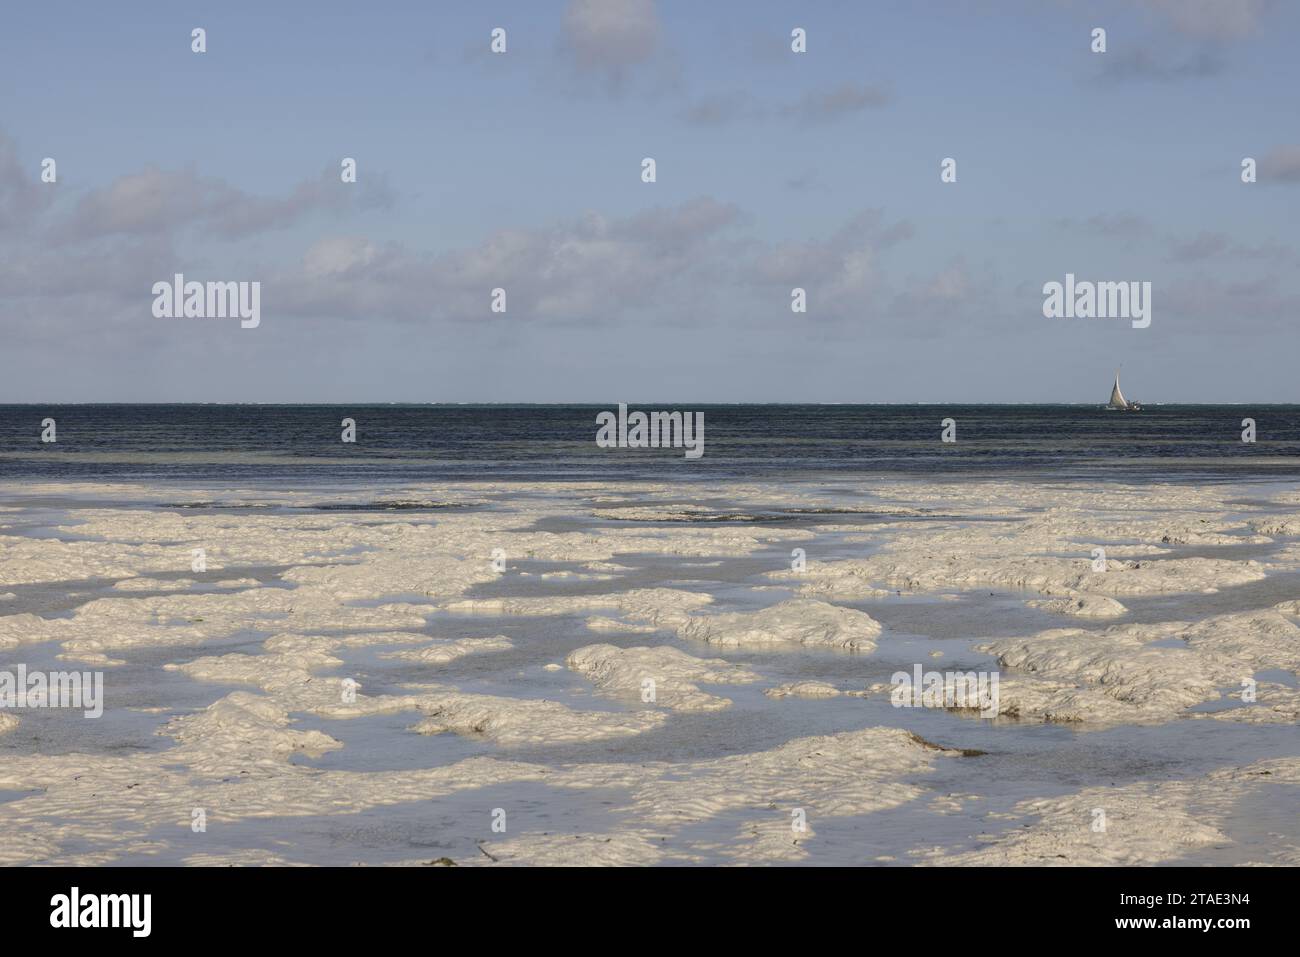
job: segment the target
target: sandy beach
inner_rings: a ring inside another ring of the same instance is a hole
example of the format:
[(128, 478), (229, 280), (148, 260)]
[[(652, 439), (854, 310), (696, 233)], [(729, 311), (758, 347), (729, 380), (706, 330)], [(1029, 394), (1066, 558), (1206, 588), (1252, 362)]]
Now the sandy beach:
[[(103, 673), (103, 717), (61, 707), (0, 712), (0, 864), (509, 864), (1300, 864), (1300, 493), (1294, 481), (1157, 484), (1056, 480), (808, 480), (804, 482), (475, 482), (282, 490), (173, 484), (8, 483), (0, 488), (0, 668)], [(895, 675), (916, 670), (997, 676), (997, 707), (895, 705)]]

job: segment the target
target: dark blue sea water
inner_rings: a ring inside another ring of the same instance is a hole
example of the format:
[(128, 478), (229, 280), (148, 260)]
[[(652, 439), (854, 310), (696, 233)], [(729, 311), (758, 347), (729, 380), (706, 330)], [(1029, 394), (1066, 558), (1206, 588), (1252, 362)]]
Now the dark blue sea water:
[[(597, 413), (617, 405), (136, 405), (0, 406), (0, 479), (252, 481), (290, 482), (459, 479), (516, 480), (763, 478), (885, 474), (1040, 475), (1170, 479), (1287, 477), (1300, 475), (1300, 406), (1153, 406), (1140, 413), (1109, 412), (1098, 406), (1028, 405), (687, 405), (629, 403), (630, 409), (703, 411), (705, 420), (704, 457), (687, 461), (681, 449), (600, 449), (595, 443)], [(941, 443), (941, 420), (950, 416), (957, 422), (957, 442)], [(57, 443), (41, 443), (42, 419), (56, 419)], [(340, 441), (344, 416), (357, 422), (356, 444)], [(1240, 440), (1245, 416), (1257, 420), (1257, 443)]]

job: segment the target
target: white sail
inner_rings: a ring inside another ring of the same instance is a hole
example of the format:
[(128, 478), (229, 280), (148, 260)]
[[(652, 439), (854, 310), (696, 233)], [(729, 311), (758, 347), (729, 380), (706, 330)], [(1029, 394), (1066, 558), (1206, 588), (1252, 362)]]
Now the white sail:
[(1115, 409), (1127, 409), (1128, 404), (1123, 395), (1120, 388), (1119, 377), (1119, 373), (1117, 372), (1109, 403), (1109, 407)]

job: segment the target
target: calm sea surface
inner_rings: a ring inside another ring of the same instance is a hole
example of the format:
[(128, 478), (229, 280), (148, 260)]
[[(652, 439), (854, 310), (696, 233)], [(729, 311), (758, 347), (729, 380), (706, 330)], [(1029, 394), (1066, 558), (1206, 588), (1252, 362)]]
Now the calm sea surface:
[[(0, 479), (322, 482), (410, 481), (459, 479), (522, 480), (757, 478), (806, 478), (813, 475), (932, 474), (996, 475), (1009, 473), (1127, 479), (1267, 478), (1300, 476), (1300, 406), (1155, 406), (1134, 415), (1079, 405), (687, 405), (629, 403), (630, 410), (704, 412), (704, 457), (687, 461), (681, 449), (600, 449), (595, 443), (597, 413), (617, 405), (47, 405), (0, 405)], [(941, 420), (951, 417), (957, 423), (957, 442), (941, 443)], [(1259, 436), (1253, 445), (1241, 441), (1243, 418), (1255, 419)], [(340, 441), (344, 417), (356, 420), (357, 442)], [(56, 420), (57, 443), (40, 441), (44, 418)]]

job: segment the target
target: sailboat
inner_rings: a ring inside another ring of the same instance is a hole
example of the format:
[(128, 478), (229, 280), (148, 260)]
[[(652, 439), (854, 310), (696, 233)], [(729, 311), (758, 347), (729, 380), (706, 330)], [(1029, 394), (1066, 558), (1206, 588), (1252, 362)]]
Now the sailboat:
[(1141, 404), (1135, 401), (1131, 402), (1125, 399), (1120, 387), (1119, 371), (1117, 370), (1113, 387), (1107, 409), (1111, 410), (1135, 412), (1136, 411), (1141, 411)]

